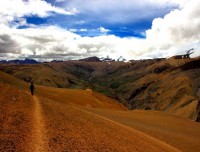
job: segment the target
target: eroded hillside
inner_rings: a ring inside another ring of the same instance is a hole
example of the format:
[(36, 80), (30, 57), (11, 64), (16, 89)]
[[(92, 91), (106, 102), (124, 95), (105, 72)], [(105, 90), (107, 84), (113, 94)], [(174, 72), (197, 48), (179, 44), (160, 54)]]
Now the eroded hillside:
[(1, 65), (0, 69), (19, 78), (28, 82), (33, 80), (37, 84), (61, 88), (78, 88), (83, 89), (90, 88), (95, 91), (100, 92), (117, 100), (125, 105), (130, 109), (139, 109), (164, 111), (176, 114), (194, 120), (199, 120), (200, 103), (199, 105), (200, 97), (200, 58), (193, 59), (171, 59), (161, 60), (157, 59), (153, 60), (148, 60), (132, 61), (131, 63), (117, 62), (93, 62), (71, 61), (56, 63), (45, 63), (37, 65)]
[(138, 151), (148, 151), (152, 152), (159, 151), (180, 151), (187, 152), (200, 150), (199, 140), (200, 132), (200, 124), (179, 116), (163, 112), (138, 110), (129, 111), (124, 106), (109, 98), (99, 93), (96, 93), (91, 90), (69, 89), (57, 88), (35, 85), (36, 89), (33, 97), (28, 90), (29, 84), (10, 75), (0, 71), (0, 139), (0, 151), (44, 151), (101, 151), (125, 151), (129, 152)]

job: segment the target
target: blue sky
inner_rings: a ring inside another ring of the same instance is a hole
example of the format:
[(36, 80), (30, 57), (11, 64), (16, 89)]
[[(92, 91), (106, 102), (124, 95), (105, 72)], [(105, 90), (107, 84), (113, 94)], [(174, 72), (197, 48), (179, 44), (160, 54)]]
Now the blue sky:
[[(112, 3), (117, 6), (107, 7), (106, 0), (100, 0), (96, 3), (90, 1), (86, 1), (84, 5), (89, 5), (87, 6), (81, 6), (77, 4), (84, 2), (80, 1), (75, 3), (71, 2), (67, 2), (71, 0), (62, 1), (50, 0), (45, 0), (49, 3), (54, 6), (60, 7), (64, 9), (71, 9), (75, 8), (79, 11), (76, 15), (72, 15), (68, 16), (54, 13), (53, 15), (45, 18), (43, 18), (36, 16), (31, 16), (27, 17), (27, 23), (31, 24), (40, 25), (42, 24), (59, 26), (65, 29), (76, 29), (75, 33), (79, 34), (82, 36), (98, 36), (103, 34), (97, 28), (102, 27), (109, 30), (107, 34), (113, 35), (121, 37), (132, 37), (145, 38), (145, 31), (151, 28), (152, 22), (155, 18), (159, 17), (163, 17), (171, 11), (177, 8), (179, 6), (175, 5), (164, 6), (160, 5), (147, 4), (147, 6), (141, 6), (141, 8), (135, 8), (128, 3), (123, 6), (118, 6), (125, 2), (120, 2)], [(145, 7), (149, 7), (147, 12), (141, 10), (147, 8)], [(97, 8), (100, 2), (104, 5)], [(95, 10), (90, 8), (94, 4)], [(97, 12), (96, 9), (100, 9)], [(82, 30), (80, 29), (88, 29), (86, 30)]]
[(199, 12), (200, 2), (197, 0), (142, 0), (138, 1), (130, 0), (77, 0), (7, 0), (0, 2), (0, 59), (29, 58), (40, 60), (63, 59), (63, 60), (76, 59), (92, 56), (98, 56), (100, 57), (109, 55), (114, 58), (118, 58), (119, 56), (123, 56), (128, 59), (139, 59), (146, 58), (167, 57), (185, 52), (192, 47), (196, 49), (194, 56), (199, 56), (200, 36), (200, 23)]

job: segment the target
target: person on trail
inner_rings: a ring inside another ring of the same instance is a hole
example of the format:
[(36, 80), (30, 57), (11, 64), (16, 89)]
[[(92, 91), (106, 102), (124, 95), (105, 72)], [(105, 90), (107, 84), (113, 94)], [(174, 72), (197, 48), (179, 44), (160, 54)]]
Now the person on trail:
[(30, 85), (30, 90), (33, 97), (34, 92), (34, 88), (35, 90), (34, 85), (32, 81)]

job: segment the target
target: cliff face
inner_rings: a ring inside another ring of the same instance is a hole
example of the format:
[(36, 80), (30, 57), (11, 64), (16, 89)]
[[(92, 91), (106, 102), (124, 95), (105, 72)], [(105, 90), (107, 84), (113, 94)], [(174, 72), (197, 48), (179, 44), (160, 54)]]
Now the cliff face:
[(200, 58), (196, 58), (194, 59), (164, 59), (160, 60), (156, 59), (152, 60), (148, 60), (132, 61), (131, 63), (117, 62), (89, 62), (73, 61), (57, 63), (48, 63), (37, 65), (24, 65), (18, 66), (12, 65), (1, 65), (0, 69), (17, 77), (26, 81), (34, 80), (36, 83), (48, 86), (67, 88), (90, 88), (95, 91), (103, 93), (117, 100), (125, 105), (130, 109), (158, 110), (176, 114), (194, 120), (199, 121), (200, 119)]

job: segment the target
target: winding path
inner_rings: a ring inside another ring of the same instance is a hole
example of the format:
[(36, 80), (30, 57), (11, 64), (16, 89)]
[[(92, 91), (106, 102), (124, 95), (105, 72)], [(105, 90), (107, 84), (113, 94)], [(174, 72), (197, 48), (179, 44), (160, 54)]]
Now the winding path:
[(45, 127), (43, 118), (42, 113), (42, 108), (40, 102), (41, 101), (37, 98), (39, 97), (33, 96), (34, 106), (34, 117), (33, 119), (34, 123), (33, 128), (32, 134), (33, 132), (33, 138), (32, 143), (33, 141), (33, 147), (35, 152), (43, 152), (47, 150), (47, 146), (45, 142), (46, 140), (47, 142), (45, 134)]

